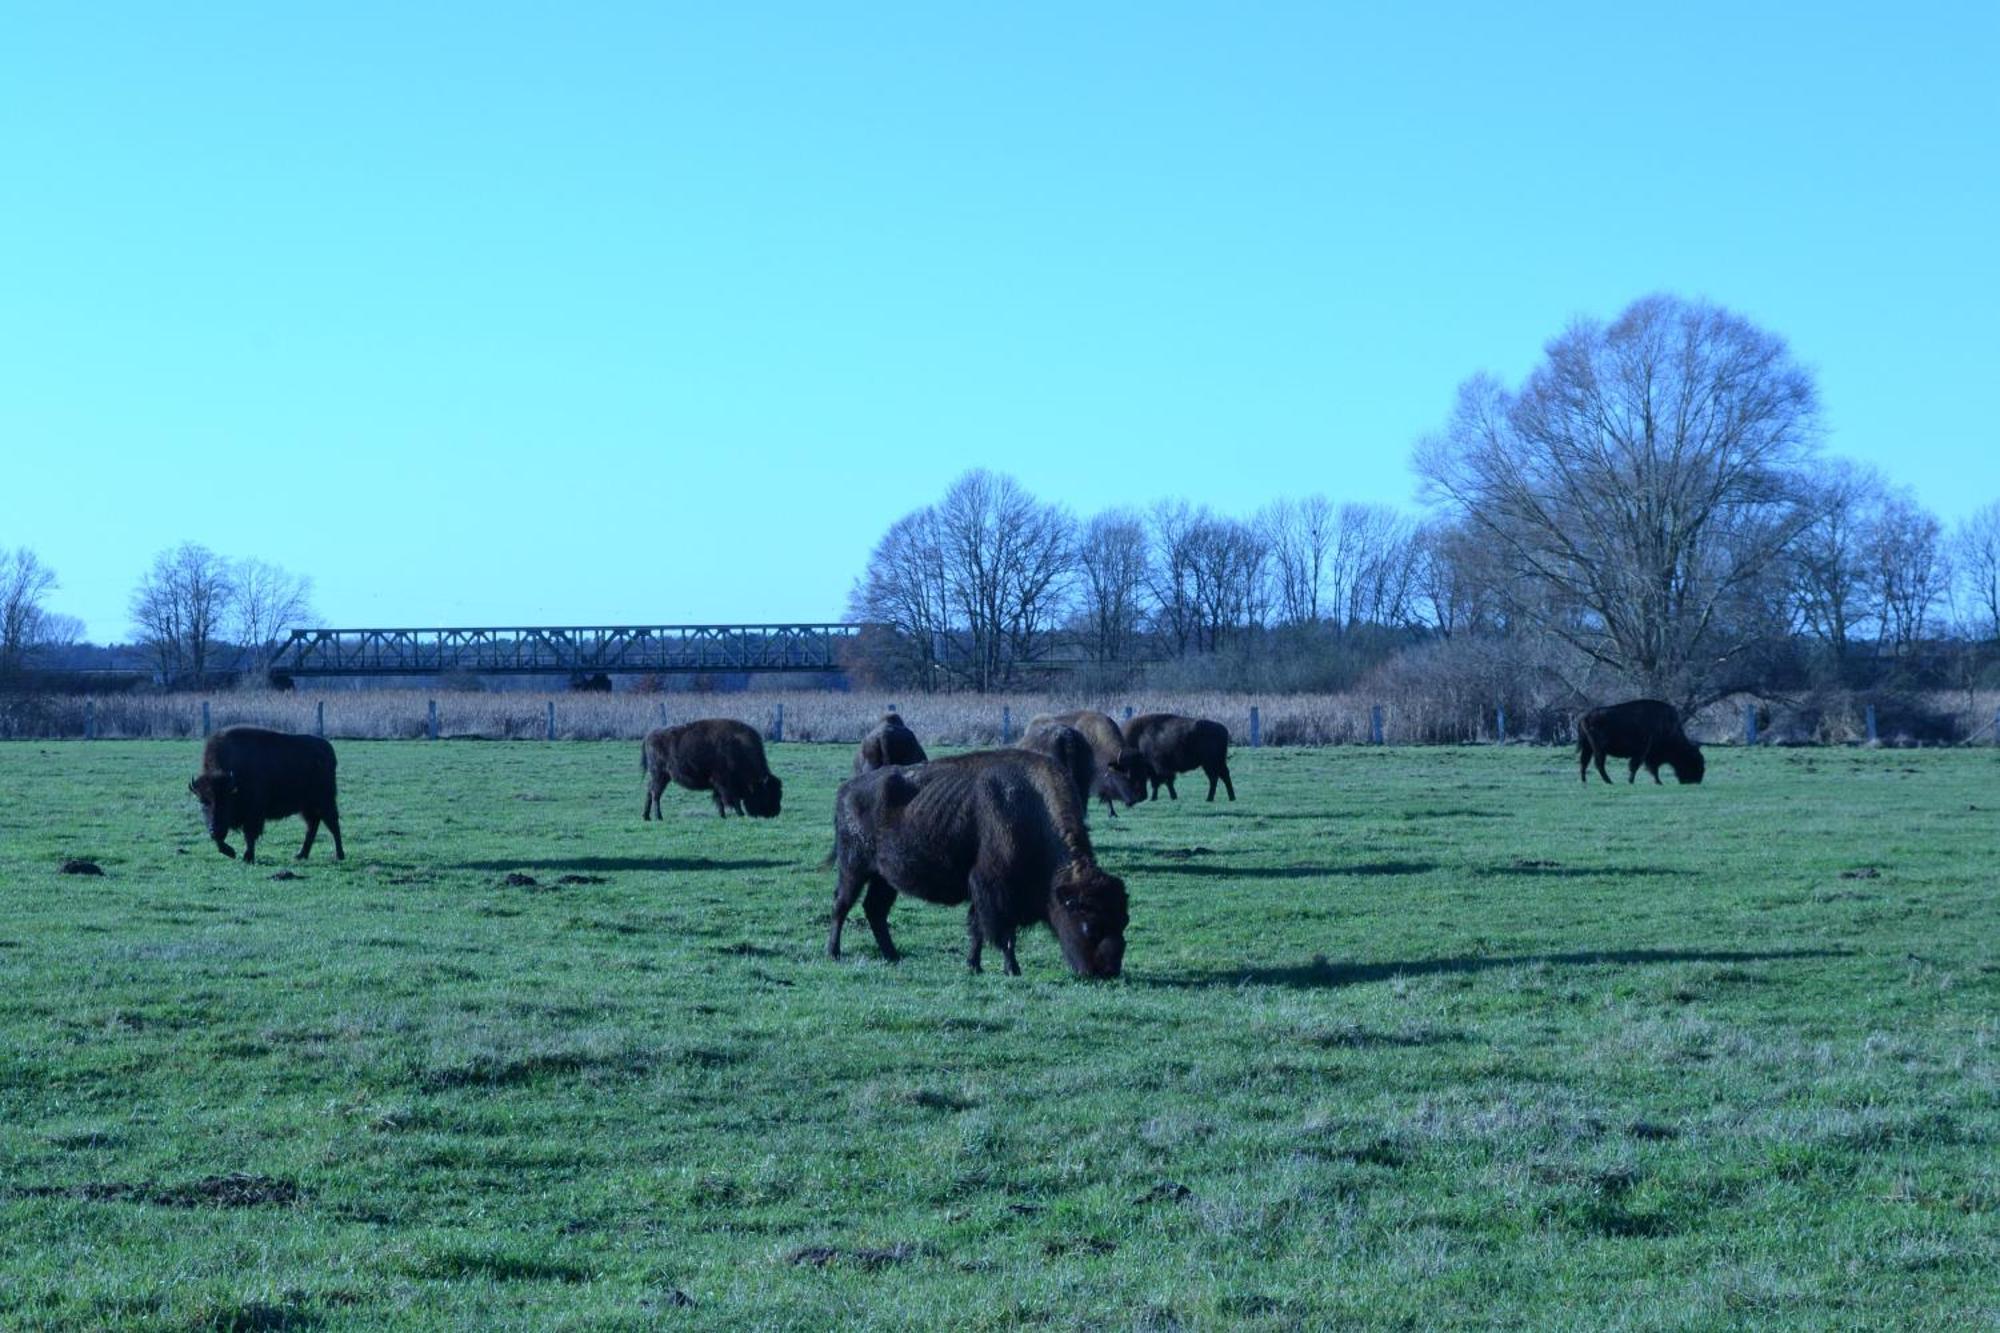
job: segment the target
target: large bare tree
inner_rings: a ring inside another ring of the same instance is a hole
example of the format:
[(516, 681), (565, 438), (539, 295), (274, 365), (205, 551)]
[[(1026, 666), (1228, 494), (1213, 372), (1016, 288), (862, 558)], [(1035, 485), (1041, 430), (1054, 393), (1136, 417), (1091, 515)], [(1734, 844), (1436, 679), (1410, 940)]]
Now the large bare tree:
[(896, 632), (878, 648), (889, 653), (892, 660), (876, 663), (877, 667), (928, 690), (940, 687), (939, 673), (953, 624), (935, 511), (927, 507), (898, 519), (877, 543), (849, 598), (849, 613), (854, 619), (888, 625)]
[(1950, 583), (1941, 527), (1935, 517), (1921, 508), (1907, 492), (1890, 493), (1868, 528), (1866, 549), (1881, 638), (1896, 656), (1907, 656), (1924, 640), (1930, 626), (1932, 613)]
[(1817, 403), (1811, 375), (1795, 362), (1781, 339), (1712, 304), (1656, 295), (1634, 303), (1609, 325), (1581, 319), (1546, 346), (1544, 358), (1517, 391), (1482, 376), (1465, 383), (1445, 431), (1419, 445), (1415, 463), (1431, 494), (1483, 535), (1505, 567), (1541, 594), (1515, 608), (1533, 627), (1558, 637), (1645, 692), (1692, 704), (1731, 686), (1735, 660), (1767, 637), (1768, 626), (1744, 624), (1738, 610), (1757, 601), (1744, 594), (1772, 568), (1810, 515), (1799, 496), (1798, 473), (1816, 445)]
[(1296, 626), (1312, 624), (1320, 620), (1322, 598), (1335, 545), (1337, 526), (1334, 506), (1323, 494), (1315, 494), (1296, 500), (1284, 497), (1265, 508), (1261, 521), (1270, 555), (1278, 615), (1283, 623)]
[(1100, 664), (1128, 661), (1134, 656), (1146, 576), (1147, 540), (1143, 522), (1129, 511), (1114, 509), (1094, 516), (1081, 530), (1076, 544), (1079, 608), (1093, 659)]
[(1981, 508), (1963, 520), (1955, 531), (1952, 546), (1955, 571), (1965, 599), (1964, 611), (1971, 632), (2000, 640), (2000, 500)]
[(45, 607), (46, 598), (58, 585), (55, 575), (32, 550), (24, 546), (10, 551), (0, 550), (0, 676), (10, 675), (28, 665), (35, 652), (47, 645), (58, 622)]
[(1887, 490), (1875, 470), (1843, 459), (1830, 459), (1807, 475), (1803, 492), (1808, 517), (1792, 543), (1786, 564), (1796, 621), (1824, 646), (1836, 664), (1847, 661), (1852, 644), (1869, 619), (1871, 575), (1867, 545), (1871, 526), (1884, 501)]
[(189, 542), (160, 553), (132, 595), (131, 612), (135, 634), (152, 652), (160, 676), (169, 683), (187, 682), (199, 685), (223, 660), (223, 635), (230, 618), (235, 588), (229, 563), (205, 546)]
[(233, 596), (231, 601), (230, 631), (245, 667), (253, 671), (267, 667), (284, 631), (312, 618), (310, 578), (298, 575), (263, 560), (248, 558), (236, 562), (232, 570)]

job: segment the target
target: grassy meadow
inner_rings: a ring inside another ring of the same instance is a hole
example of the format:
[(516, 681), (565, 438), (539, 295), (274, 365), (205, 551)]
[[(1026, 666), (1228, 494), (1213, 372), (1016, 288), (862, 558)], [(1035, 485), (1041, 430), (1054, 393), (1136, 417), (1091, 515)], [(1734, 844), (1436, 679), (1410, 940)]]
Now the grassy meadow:
[[(904, 899), (892, 919), (907, 962), (883, 966), (857, 911), (839, 964), (824, 959), (830, 798), (852, 752), (830, 744), (773, 746), (787, 801), (779, 821), (718, 821), (706, 796), (669, 789), (666, 823), (645, 825), (635, 743), (343, 742), (339, 757), (349, 860), (292, 863), (302, 825), (274, 824), (253, 867), (215, 853), (186, 791), (198, 742), (0, 745), (0, 1326), (159, 1329), (1628, 1327), (1993, 1328), (2000, 1309), (2000, 758), (1988, 752), (1714, 751), (1705, 786), (1579, 787), (1570, 754), (1529, 748), (1240, 751), (1235, 805), (1184, 799), (1092, 819), (1100, 856), (1133, 895), (1126, 977), (1108, 985), (1073, 981), (1046, 931), (1022, 939), (1023, 978), (964, 972), (962, 913)], [(94, 860), (103, 876), (59, 873), (67, 858)]]

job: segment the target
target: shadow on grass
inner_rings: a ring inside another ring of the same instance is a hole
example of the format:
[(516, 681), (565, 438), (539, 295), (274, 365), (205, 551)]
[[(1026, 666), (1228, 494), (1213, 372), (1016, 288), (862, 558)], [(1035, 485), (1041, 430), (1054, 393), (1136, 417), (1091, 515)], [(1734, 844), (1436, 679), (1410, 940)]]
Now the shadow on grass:
[(1693, 877), (1697, 871), (1657, 866), (1609, 866), (1587, 867), (1516, 863), (1507, 865), (1476, 867), (1471, 873), (1480, 876), (1525, 876), (1554, 878), (1633, 877)]
[(1671, 949), (1628, 949), (1510, 956), (1465, 956), (1373, 963), (1334, 963), (1322, 956), (1306, 964), (1201, 972), (1150, 978), (1133, 978), (1137, 984), (1170, 989), (1189, 989), (1261, 985), (1300, 989), (1328, 989), (1408, 977), (1465, 974), (1536, 964), (1559, 966), (1598, 966), (1679, 963), (1742, 963), (1848, 957), (1854, 951), (1841, 949), (1733, 950)]
[(498, 859), (468, 861), (451, 864), (448, 869), (482, 871), (674, 871), (697, 872), (719, 870), (746, 870), (787, 868), (796, 865), (793, 861), (752, 858), (722, 859), (699, 857), (660, 856), (656, 857), (598, 857)]
[(1119, 867), (1127, 875), (1190, 875), (1224, 879), (1290, 879), (1365, 876), (1395, 876), (1425, 874), (1438, 868), (1435, 862), (1403, 861), (1383, 861), (1334, 866), (1238, 867), (1219, 862), (1151, 862)]

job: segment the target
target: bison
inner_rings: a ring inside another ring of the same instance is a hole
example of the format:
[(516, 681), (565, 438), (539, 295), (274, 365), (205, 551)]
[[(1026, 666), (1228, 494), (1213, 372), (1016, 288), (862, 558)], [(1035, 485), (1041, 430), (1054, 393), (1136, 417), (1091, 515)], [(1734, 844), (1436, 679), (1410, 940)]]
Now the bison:
[(1213, 802), (1218, 782), (1224, 785), (1232, 802), (1236, 799), (1228, 766), (1229, 731), (1221, 723), (1173, 714), (1151, 713), (1132, 718), (1123, 728), (1128, 742), (1144, 756), (1150, 768), (1151, 795), (1155, 800), (1162, 785), (1176, 801), (1175, 775), (1201, 768), (1209, 782), (1207, 801)]
[(1073, 727), (1043, 719), (1032, 726), (1017, 744), (1017, 748), (1043, 755), (1053, 760), (1069, 776), (1076, 793), (1080, 808), (1087, 809), (1097, 772), (1096, 757), (1088, 739)]
[(1104, 802), (1107, 812), (1116, 817), (1115, 800), (1121, 800), (1129, 807), (1146, 798), (1152, 771), (1144, 756), (1129, 744), (1116, 722), (1106, 714), (1091, 710), (1074, 710), (1058, 714), (1037, 716), (1029, 723), (1029, 732), (1046, 725), (1057, 724), (1074, 728), (1084, 736), (1093, 751), (1096, 766), (1092, 789)]
[(874, 769), (892, 765), (909, 765), (927, 762), (927, 755), (913, 731), (908, 728), (899, 713), (893, 711), (883, 714), (879, 723), (862, 739), (854, 763), (853, 771), (856, 776)]
[(944, 905), (968, 904), (969, 968), (980, 971), (983, 946), (990, 941), (1001, 950), (1008, 975), (1020, 975), (1014, 948), (1019, 927), (1041, 921), (1053, 929), (1068, 965), (1081, 977), (1115, 977), (1121, 971), (1128, 912), (1125, 885), (1096, 864), (1072, 778), (1051, 759), (1024, 750), (996, 750), (961, 755), (917, 766), (880, 768), (843, 783), (836, 796), (835, 825), (837, 876), (827, 952), (838, 959), (843, 923), (858, 897), (884, 960), (900, 959), (888, 928), (888, 912), (899, 892)]
[(1661, 763), (1671, 765), (1680, 783), (1701, 783), (1706, 765), (1700, 748), (1686, 736), (1675, 707), (1657, 699), (1639, 699), (1589, 710), (1577, 723), (1580, 780), (1586, 784), (1592, 761), (1606, 784), (1611, 782), (1605, 767), (1606, 756), (1630, 759), (1629, 783), (1633, 781), (1643, 765), (1658, 785)]
[(322, 821), (334, 840), (336, 860), (345, 860), (336, 794), (336, 760), (332, 746), (322, 737), (279, 732), (251, 726), (233, 726), (217, 732), (205, 742), (199, 773), (188, 785), (202, 805), (206, 827), (218, 850), (232, 859), (237, 855), (226, 839), (230, 829), (241, 829), (244, 839), (243, 861), (254, 865), (256, 844), (268, 822), (298, 814), (305, 819), (305, 837), (296, 859), (308, 858)]
[(725, 817), (731, 808), (741, 815), (771, 819), (780, 813), (782, 782), (769, 770), (760, 733), (741, 722), (725, 719), (710, 719), (649, 731), (642, 746), (642, 766), (647, 776), (647, 796), (641, 819), (663, 818), (659, 799), (669, 780), (691, 791), (710, 791), (719, 816)]

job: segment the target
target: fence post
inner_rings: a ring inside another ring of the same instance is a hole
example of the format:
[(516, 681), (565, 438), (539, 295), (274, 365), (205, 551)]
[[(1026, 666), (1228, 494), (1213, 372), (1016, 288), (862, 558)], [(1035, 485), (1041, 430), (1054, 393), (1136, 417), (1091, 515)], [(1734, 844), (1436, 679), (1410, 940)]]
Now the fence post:
[(1001, 742), (1003, 746), (1011, 744), (1011, 711), (1010, 706), (1003, 704), (1001, 724)]
[(201, 705), (201, 733), (203, 737), (208, 737), (211, 732), (211, 721), (210, 704), (209, 700), (202, 700)]
[(323, 699), (316, 703), (316, 734), (321, 737), (325, 737), (325, 705)]
[(667, 708), (665, 700), (659, 700), (657, 708), (659, 725), (664, 728), (667, 724)]
[(1994, 722), (1994, 742), (1996, 746), (2000, 746), (2000, 708), (1997, 707)]
[(427, 726), (426, 731), (427, 739), (434, 741), (438, 738), (438, 713), (436, 700), (432, 699), (428, 701)]
[(1382, 745), (1384, 740), (1383, 708), (1379, 705), (1373, 705), (1371, 709), (1371, 744)]
[(1126, 705), (1123, 709), (1123, 721), (1128, 724), (1132, 719), (1134, 715), (1134, 710), (1132, 706)]
[(1754, 704), (1746, 704), (1744, 714), (1745, 736), (1746, 745), (1753, 746), (1757, 744), (1758, 738), (1758, 733), (1755, 709)]
[(1877, 718), (1875, 705), (1869, 703), (1865, 710), (1865, 715), (1867, 742), (1871, 745), (1876, 744), (1878, 739)]
[(1261, 746), (1261, 720), (1259, 707), (1253, 704), (1250, 709), (1250, 743), (1253, 749)]
[(784, 733), (784, 706), (782, 702), (778, 702), (775, 706), (771, 739), (775, 743), (782, 742)]
[(1506, 713), (1503, 706), (1496, 710), (1496, 739), (1497, 743), (1504, 746), (1507, 738), (1506, 725)]
[(94, 700), (86, 700), (84, 712), (85, 740), (96, 740), (95, 704)]
[(554, 701), (547, 701), (546, 725), (546, 740), (553, 742), (556, 738), (556, 730), (555, 707)]

